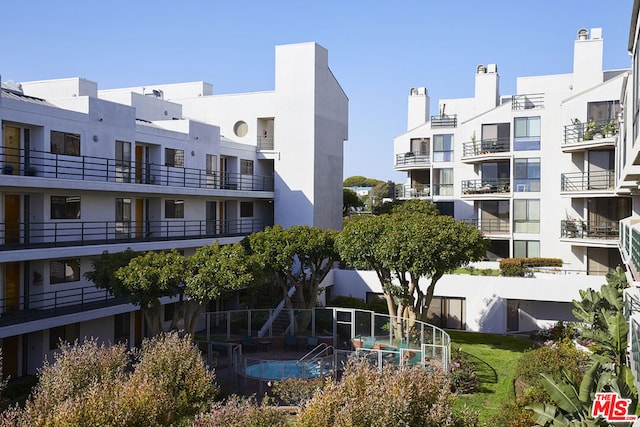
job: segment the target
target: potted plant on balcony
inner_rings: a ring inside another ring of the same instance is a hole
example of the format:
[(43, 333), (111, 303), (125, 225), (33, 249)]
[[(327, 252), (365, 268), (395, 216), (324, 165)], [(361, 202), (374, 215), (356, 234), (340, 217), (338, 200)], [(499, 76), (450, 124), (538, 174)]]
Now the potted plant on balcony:
[(596, 125), (594, 121), (588, 121), (586, 125), (584, 133), (584, 140), (592, 140), (596, 131)]
[(24, 172), (25, 176), (35, 176), (37, 171), (37, 170), (34, 166), (28, 165), (30, 166), (26, 166)]
[(617, 132), (617, 127), (615, 121), (616, 120), (611, 119), (607, 124), (602, 127), (603, 131), (606, 137), (613, 137)]
[(9, 164), (4, 164), (3, 169), (3, 174), (8, 175), (12, 175), (13, 173), (14, 168), (13, 165)]

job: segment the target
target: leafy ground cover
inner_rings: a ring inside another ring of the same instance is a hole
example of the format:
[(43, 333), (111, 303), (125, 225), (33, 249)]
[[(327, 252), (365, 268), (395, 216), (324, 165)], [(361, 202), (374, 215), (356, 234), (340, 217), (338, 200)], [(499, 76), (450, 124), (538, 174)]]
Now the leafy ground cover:
[(484, 422), (491, 426), (491, 418), (500, 413), (502, 403), (515, 400), (514, 378), (516, 362), (526, 350), (535, 345), (530, 339), (494, 334), (479, 333), (460, 331), (448, 331), (452, 340), (451, 349), (459, 349), (468, 355), (468, 360), (475, 365), (477, 377), (479, 381), (479, 388), (476, 393), (459, 396), (456, 401), (457, 408), (464, 405), (472, 409), (480, 411), (480, 426)]

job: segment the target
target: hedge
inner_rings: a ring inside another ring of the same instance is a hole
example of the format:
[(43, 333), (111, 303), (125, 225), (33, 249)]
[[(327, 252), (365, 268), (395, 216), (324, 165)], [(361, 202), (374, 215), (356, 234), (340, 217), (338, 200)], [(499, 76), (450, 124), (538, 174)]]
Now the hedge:
[(561, 267), (563, 264), (563, 260), (556, 258), (508, 258), (500, 261), (500, 271), (502, 276), (517, 277), (523, 277), (530, 267)]

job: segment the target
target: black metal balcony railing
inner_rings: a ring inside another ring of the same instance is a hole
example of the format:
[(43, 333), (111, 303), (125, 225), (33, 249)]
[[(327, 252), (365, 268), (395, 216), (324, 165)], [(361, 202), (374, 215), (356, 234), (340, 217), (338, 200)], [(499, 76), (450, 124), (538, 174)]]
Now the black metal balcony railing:
[(491, 234), (502, 234), (511, 232), (510, 231), (509, 219), (466, 219), (461, 220), (471, 226), (476, 228), (484, 233)]
[(607, 170), (603, 171), (581, 172), (567, 173), (561, 174), (561, 191), (565, 192), (580, 191), (589, 191), (596, 190), (600, 191), (605, 190), (613, 190), (615, 185), (615, 172), (612, 170)]
[(35, 176), (48, 178), (106, 182), (132, 183), (179, 187), (255, 191), (273, 191), (273, 176), (245, 175), (237, 173), (210, 171), (199, 169), (169, 166), (89, 156), (70, 156), (35, 150), (11, 149), (5, 147), (0, 156), (0, 162), (3, 174), (12, 175)]
[(80, 287), (82, 288), (63, 289), (40, 293), (31, 293), (25, 296), (0, 298), (0, 307), (2, 314), (0, 318), (0, 328), (24, 322), (50, 318), (57, 316), (70, 314), (128, 303), (127, 299), (122, 297), (116, 298), (106, 290), (97, 288), (93, 286)]
[(539, 93), (537, 94), (530, 94), (512, 95), (512, 110), (522, 110), (542, 108), (544, 107), (544, 94)]
[(616, 135), (619, 130), (617, 124), (614, 120), (603, 120), (599, 121), (592, 121), (584, 123), (580, 122), (576, 122), (570, 125), (566, 125), (564, 128), (564, 143), (569, 144), (606, 138), (610, 138)]
[(457, 126), (457, 115), (440, 115), (438, 116), (431, 116), (431, 128), (448, 128)]
[(588, 239), (598, 239), (615, 240), (619, 238), (619, 221), (606, 221), (596, 220), (592, 221), (574, 220), (561, 220), (561, 237), (565, 238)]
[(489, 154), (509, 152), (510, 150), (510, 138), (500, 138), (496, 139), (484, 139), (479, 141), (463, 142), (463, 157), (470, 157)]
[(462, 195), (479, 194), (502, 193), (508, 193), (511, 191), (509, 178), (503, 179), (487, 179), (465, 180), (462, 181)]
[(419, 152), (409, 152), (405, 153), (396, 155), (396, 161), (395, 166), (409, 166), (413, 165), (428, 166), (431, 164), (431, 158), (429, 153)]
[(255, 219), (240, 219), (223, 221), (205, 220), (176, 220), (154, 221), (88, 221), (84, 222), (74, 221), (46, 222), (12, 223), (8, 222), (0, 223), (0, 251), (20, 249), (126, 243), (150, 241), (183, 240), (247, 235), (251, 233), (263, 230), (265, 225), (263, 220)]

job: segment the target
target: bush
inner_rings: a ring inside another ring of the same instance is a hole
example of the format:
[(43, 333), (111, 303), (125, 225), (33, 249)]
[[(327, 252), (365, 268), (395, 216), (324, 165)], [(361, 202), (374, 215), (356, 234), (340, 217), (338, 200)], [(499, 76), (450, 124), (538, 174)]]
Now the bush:
[[(166, 425), (206, 409), (216, 393), (215, 376), (205, 366), (198, 350), (187, 337), (180, 337), (175, 333), (161, 335), (145, 341), (140, 352), (128, 353), (124, 345), (105, 346), (97, 344), (97, 340), (91, 339), (82, 344), (62, 344), (53, 364), (45, 363), (39, 374), (39, 381), (23, 410), (15, 409), (11, 413), (4, 415), (3, 421), (10, 425), (14, 420), (17, 425), (39, 426), (120, 425), (135, 426)], [(132, 373), (130, 363), (131, 357), (137, 357)]]
[(563, 260), (556, 258), (507, 258), (500, 261), (500, 271), (502, 276), (517, 277), (523, 277), (527, 271), (528, 272), (530, 267), (561, 267), (563, 264)]
[(240, 398), (236, 396), (232, 396), (225, 402), (217, 402), (208, 413), (196, 416), (193, 427), (213, 427), (217, 426), (238, 427), (289, 427), (288, 416), (274, 407), (266, 406), (259, 406), (256, 402), (254, 398), (246, 399)]
[(469, 360), (467, 354), (459, 350), (454, 350), (451, 355), (451, 362), (449, 370), (449, 379), (452, 391), (458, 394), (467, 394), (474, 393), (478, 387), (478, 380), (475, 371), (475, 367)]
[(275, 382), (272, 389), (273, 394), (279, 398), (280, 400), (289, 405), (300, 405), (311, 399), (316, 392), (324, 387), (325, 383), (325, 378), (319, 378), (307, 379), (299, 378), (291, 378)]
[(569, 372), (577, 379), (576, 382), (580, 383), (583, 374), (589, 363), (589, 354), (577, 349), (570, 340), (566, 339), (559, 342), (553, 342), (548, 345), (526, 351), (518, 360), (516, 364), (515, 373), (516, 379), (523, 382), (526, 386), (522, 397), (528, 401), (527, 403), (545, 400), (551, 402), (542, 384), (540, 373), (545, 373), (551, 376), (554, 380), (559, 381), (563, 378), (561, 371), (562, 368)]
[(331, 426), (364, 426), (377, 425), (384, 426), (399, 425), (422, 426), (473, 426), (477, 424), (477, 413), (468, 410), (454, 411), (454, 400), (446, 374), (440, 368), (425, 369), (421, 367), (406, 367), (398, 368), (386, 366), (381, 373), (366, 361), (353, 358), (348, 363), (341, 382), (328, 382), (326, 386), (304, 405), (295, 425), (300, 427)]

